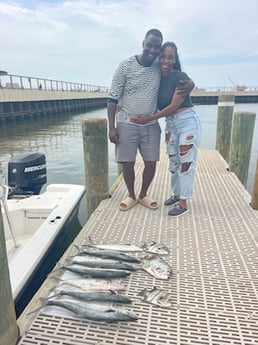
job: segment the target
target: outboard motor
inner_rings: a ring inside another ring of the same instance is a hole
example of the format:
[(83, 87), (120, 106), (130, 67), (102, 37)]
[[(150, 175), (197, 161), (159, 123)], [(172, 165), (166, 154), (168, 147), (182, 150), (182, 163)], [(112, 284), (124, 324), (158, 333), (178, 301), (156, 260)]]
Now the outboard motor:
[(40, 153), (33, 153), (27, 152), (15, 155), (8, 164), (8, 183), (10, 190), (8, 197), (10, 198), (16, 195), (28, 195), (39, 194), (42, 187), (47, 181), (46, 166), (46, 159), (44, 154)]

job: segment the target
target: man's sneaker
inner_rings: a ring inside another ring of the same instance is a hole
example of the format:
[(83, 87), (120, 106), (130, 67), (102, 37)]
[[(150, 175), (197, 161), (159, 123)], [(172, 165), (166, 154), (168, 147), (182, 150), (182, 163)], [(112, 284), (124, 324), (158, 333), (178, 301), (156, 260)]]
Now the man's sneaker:
[(189, 212), (188, 208), (182, 207), (178, 204), (179, 205), (175, 205), (175, 207), (171, 209), (168, 213), (168, 215), (174, 217), (178, 217)]
[(175, 196), (172, 196), (164, 202), (165, 207), (166, 206), (170, 206), (179, 202), (179, 198), (178, 200)]

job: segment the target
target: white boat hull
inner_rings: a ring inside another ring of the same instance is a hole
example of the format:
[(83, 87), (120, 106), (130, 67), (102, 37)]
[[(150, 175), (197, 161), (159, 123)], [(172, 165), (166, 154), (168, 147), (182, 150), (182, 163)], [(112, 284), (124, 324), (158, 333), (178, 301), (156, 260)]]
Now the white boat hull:
[[(52, 184), (47, 187), (46, 192), (21, 199), (8, 199), (6, 202), (8, 210), (5, 212), (6, 208), (3, 208), (3, 219), (5, 232), (10, 278), (13, 296), (15, 302), (17, 315), (19, 314), (25, 306), (26, 300), (25, 295), (30, 295), (35, 290), (39, 280), (44, 279), (66, 248), (72, 241), (79, 231), (81, 227), (77, 218), (80, 203), (85, 193), (85, 189), (82, 185), (60, 184)], [(11, 229), (8, 220), (8, 216), (8, 212), (11, 219)]]

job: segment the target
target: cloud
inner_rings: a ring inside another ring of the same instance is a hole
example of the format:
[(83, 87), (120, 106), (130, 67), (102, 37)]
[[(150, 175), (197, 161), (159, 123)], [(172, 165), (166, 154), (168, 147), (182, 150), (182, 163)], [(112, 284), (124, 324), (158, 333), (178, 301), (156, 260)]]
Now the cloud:
[(258, 23), (256, 17), (258, 6), (257, 0), (248, 0), (241, 2), (219, 0), (212, 2), (204, 0), (162, 0), (158, 2), (153, 0), (119, 0), (29, 1), (0, 1), (1, 70), (6, 70), (11, 74), (16, 74), (103, 85), (109, 85), (115, 68), (121, 60), (131, 55), (141, 52), (141, 46), (144, 35), (147, 30), (154, 27), (158, 28), (163, 32), (164, 40), (174, 40), (178, 46), (181, 61), (185, 71), (201, 86), (217, 86), (220, 82), (231, 86), (228, 76), (240, 83), (251, 85), (257, 83), (255, 75), (258, 65)]

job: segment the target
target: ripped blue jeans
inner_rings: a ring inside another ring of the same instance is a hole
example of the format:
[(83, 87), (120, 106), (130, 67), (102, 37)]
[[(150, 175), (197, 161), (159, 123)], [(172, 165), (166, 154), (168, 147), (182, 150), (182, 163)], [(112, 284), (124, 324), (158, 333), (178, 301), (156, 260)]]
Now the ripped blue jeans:
[(167, 153), (169, 157), (169, 169), (171, 173), (171, 184), (172, 194), (178, 196), (182, 199), (191, 199), (193, 194), (194, 181), (198, 149), (200, 142), (201, 129), (199, 117), (194, 108), (189, 108), (175, 115), (168, 117), (166, 121), (166, 127), (165, 131), (166, 135), (166, 143)]

